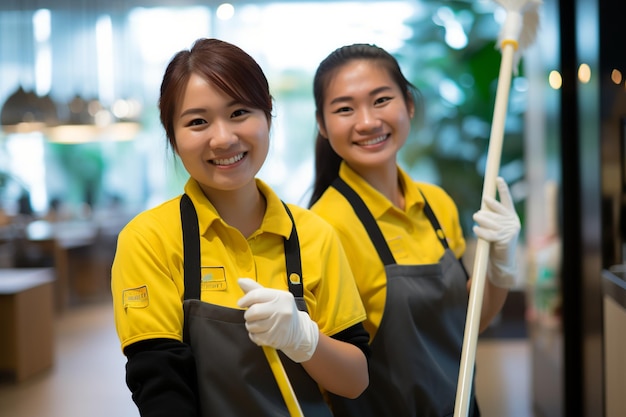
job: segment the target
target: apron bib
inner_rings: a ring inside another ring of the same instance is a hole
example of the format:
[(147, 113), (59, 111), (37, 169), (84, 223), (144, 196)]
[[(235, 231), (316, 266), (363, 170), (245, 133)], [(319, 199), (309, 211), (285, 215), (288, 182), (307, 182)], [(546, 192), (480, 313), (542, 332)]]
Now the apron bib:
[[(244, 311), (203, 302), (200, 299), (200, 285), (201, 277), (199, 231), (196, 211), (189, 197), (184, 194), (181, 199), (181, 217), (183, 224), (185, 298), (184, 305), (184, 342), (190, 345), (195, 356), (198, 379), (198, 386), (201, 417), (218, 416), (222, 417), (273, 416), (289, 417), (289, 413), (262, 349), (250, 340), (245, 326)], [(303, 367), (287, 358), (282, 352), (278, 352), (303, 413), (308, 417), (332, 417), (328, 406), (325, 402), (317, 384), (306, 372)], [(302, 278), (299, 243), (294, 223), (290, 238), (285, 240), (285, 250), (287, 277), (296, 274)], [(290, 291), (294, 294), (299, 309), (306, 312), (301, 281), (287, 279)], [(292, 213), (284, 205), (290, 217)]]
[[(333, 185), (350, 203), (366, 229), (385, 267), (387, 286), (385, 308), (379, 328), (371, 344), (371, 355), (369, 363), (370, 383), (365, 392), (354, 401), (331, 395), (332, 408), (335, 416), (366, 417), (440, 417), (453, 415), (468, 299), (466, 287), (467, 277), (466, 271), (449, 247), (437, 220), (426, 200), (424, 210), (445, 250), (438, 263), (421, 265), (398, 265), (395, 260), (378, 225), (360, 197), (342, 179), (337, 179)], [(469, 416), (479, 416), (472, 392), (472, 404)]]

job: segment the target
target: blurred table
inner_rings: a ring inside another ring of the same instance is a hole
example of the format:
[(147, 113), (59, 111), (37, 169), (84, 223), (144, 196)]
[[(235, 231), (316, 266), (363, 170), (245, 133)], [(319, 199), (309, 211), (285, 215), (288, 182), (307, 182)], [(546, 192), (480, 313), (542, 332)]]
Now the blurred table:
[(54, 270), (50, 268), (0, 268), (0, 374), (9, 377), (16, 382), (20, 382), (33, 375), (51, 367), (53, 363), (54, 319)]
[(29, 244), (36, 245), (52, 256), (56, 272), (57, 284), (56, 296), (57, 310), (63, 310), (70, 304), (72, 293), (79, 292), (89, 286), (98, 286), (93, 292), (101, 292), (104, 288), (104, 279), (100, 279), (102, 274), (94, 274), (92, 267), (92, 251), (97, 242), (99, 231), (99, 227), (97, 223), (85, 220), (78, 220), (54, 222), (50, 222), (43, 220), (37, 220), (28, 224), (26, 228), (26, 237)]

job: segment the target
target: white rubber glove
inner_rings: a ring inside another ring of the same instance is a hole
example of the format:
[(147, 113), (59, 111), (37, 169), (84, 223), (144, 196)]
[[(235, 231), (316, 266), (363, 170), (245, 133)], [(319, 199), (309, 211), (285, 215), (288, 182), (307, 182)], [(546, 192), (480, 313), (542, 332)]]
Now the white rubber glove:
[(315, 352), (319, 338), (319, 329), (317, 323), (312, 320), (307, 313), (298, 310), (293, 295), (288, 291), (266, 288), (250, 278), (239, 278), (238, 284), (246, 294), (238, 300), (238, 305), (243, 308), (248, 308), (244, 315), (250, 339), (259, 346), (268, 346), (281, 350), (292, 360), (299, 363), (309, 360)]
[(473, 220), (478, 224), (473, 227), (474, 233), (480, 238), (490, 242), (489, 264), (488, 277), (494, 285), (504, 288), (510, 288), (515, 285), (516, 277), (516, 246), (521, 226), (519, 218), (515, 210), (508, 186), (502, 177), (497, 177), (496, 184), (500, 201), (490, 197), (484, 197), (484, 204), (487, 209), (481, 209), (473, 215)]

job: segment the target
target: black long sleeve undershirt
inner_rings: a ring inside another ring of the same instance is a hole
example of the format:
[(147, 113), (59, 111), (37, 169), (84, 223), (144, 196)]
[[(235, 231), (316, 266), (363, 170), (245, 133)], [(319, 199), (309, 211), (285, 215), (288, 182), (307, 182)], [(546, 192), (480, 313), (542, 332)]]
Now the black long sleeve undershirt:
[(359, 348), (365, 355), (367, 359), (369, 359), (371, 351), (369, 344), (369, 333), (365, 329), (362, 323), (358, 323), (332, 336), (332, 338), (348, 343), (352, 344)]
[(126, 372), (126, 383), (132, 393), (132, 398), (137, 406), (142, 417), (195, 417), (199, 416), (197, 382), (194, 356), (189, 346), (181, 342), (170, 339), (153, 339), (136, 343), (127, 347), (124, 352), (127, 357)]

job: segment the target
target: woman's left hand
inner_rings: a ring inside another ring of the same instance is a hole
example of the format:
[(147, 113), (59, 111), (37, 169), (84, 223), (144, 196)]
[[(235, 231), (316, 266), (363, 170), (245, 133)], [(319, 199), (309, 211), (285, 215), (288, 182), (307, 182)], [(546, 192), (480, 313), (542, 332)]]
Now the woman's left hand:
[(473, 215), (473, 220), (477, 223), (472, 230), (478, 237), (491, 243), (490, 247), (488, 276), (491, 282), (498, 287), (509, 288), (515, 285), (517, 268), (516, 267), (516, 246), (521, 226), (519, 218), (515, 210), (508, 186), (502, 177), (497, 177), (496, 184), (500, 200), (485, 196), (483, 200), (485, 208), (478, 211)]

